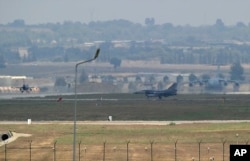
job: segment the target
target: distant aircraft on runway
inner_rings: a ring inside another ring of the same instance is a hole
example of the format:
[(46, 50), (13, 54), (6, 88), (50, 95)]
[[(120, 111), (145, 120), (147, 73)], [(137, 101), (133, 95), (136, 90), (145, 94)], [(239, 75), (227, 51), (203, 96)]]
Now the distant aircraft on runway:
[(177, 83), (173, 83), (168, 89), (162, 90), (144, 90), (136, 92), (134, 93), (137, 94), (145, 94), (148, 98), (151, 97), (158, 97), (160, 99), (163, 97), (167, 97), (177, 95)]
[(197, 78), (196, 76), (191, 74), (193, 79), (189, 82), (189, 86), (192, 87), (197, 84), (201, 85), (199, 86), (204, 86), (204, 89), (208, 91), (221, 91), (225, 89), (225, 88), (229, 83), (234, 85), (233, 86), (233, 87), (236, 92), (239, 88), (240, 84), (239, 80), (235, 80), (227, 79), (224, 78), (223, 74), (221, 74), (220, 70), (220, 66), (226, 64), (223, 64), (217, 63), (217, 69), (216, 74), (215, 76), (210, 78), (210, 76), (205, 74), (202, 79)]
[(228, 80), (221, 78), (217, 77), (213, 77), (215, 78), (212, 78), (204, 80), (198, 80), (190, 82), (189, 81), (189, 86), (191, 87), (196, 84), (199, 84), (201, 86), (205, 85), (205, 89), (208, 90), (220, 91), (223, 90), (224, 87), (228, 85), (228, 83), (233, 83), (235, 88), (239, 87), (240, 85), (241, 84), (237, 81), (232, 80)]
[(29, 87), (29, 86), (27, 83), (26, 85), (23, 79), (23, 85), (20, 87), (11, 87), (14, 88), (19, 88), (19, 89), (21, 93), (26, 92), (28, 93), (32, 91), (32, 89), (35, 89), (35, 87)]
[(27, 84), (23, 84), (23, 86), (19, 88), (22, 93), (25, 91), (28, 93), (33, 90), (31, 89), (35, 87), (29, 87), (29, 85)]

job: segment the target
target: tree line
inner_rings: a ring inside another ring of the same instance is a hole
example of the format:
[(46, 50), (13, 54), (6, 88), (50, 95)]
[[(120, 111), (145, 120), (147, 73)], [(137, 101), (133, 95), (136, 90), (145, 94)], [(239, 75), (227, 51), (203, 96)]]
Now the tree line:
[[(124, 59), (136, 60), (159, 59), (161, 63), (180, 64), (231, 64), (235, 62), (250, 63), (249, 48), (250, 50), (250, 26), (240, 22), (232, 26), (225, 26), (221, 19), (217, 19), (214, 25), (210, 25), (195, 27), (187, 25), (185, 26), (175, 26), (170, 23), (158, 25), (154, 24), (154, 18), (145, 18), (145, 25), (135, 23), (125, 20), (119, 20), (91, 22), (87, 24), (78, 22), (65, 21), (64, 23), (52, 23), (33, 25), (26, 25), (24, 20), (16, 20), (8, 24), (0, 24), (0, 64), (9, 63), (14, 63), (38, 61), (74, 61), (91, 57), (96, 44), (89, 47), (83, 47), (83, 43), (100, 41), (99, 45), (103, 53), (97, 61), (107, 61), (117, 67), (115, 62), (119, 62)], [(25, 47), (29, 54), (22, 57), (19, 54), (17, 49), (21, 47)], [(126, 41), (126, 45), (121, 47), (114, 46), (114, 40)]]

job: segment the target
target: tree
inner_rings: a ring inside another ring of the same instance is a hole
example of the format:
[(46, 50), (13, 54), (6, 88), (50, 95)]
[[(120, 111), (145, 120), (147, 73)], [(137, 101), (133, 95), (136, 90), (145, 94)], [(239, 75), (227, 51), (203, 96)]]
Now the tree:
[(124, 83), (128, 83), (128, 78), (126, 77), (123, 78)]
[(62, 77), (58, 77), (57, 79), (56, 77), (55, 86), (66, 86), (67, 83), (66, 82), (64, 78)]
[(178, 75), (176, 78), (177, 83), (182, 83), (184, 78), (182, 77), (184, 76)]
[(219, 73), (218, 76), (219, 78), (224, 79), (226, 77), (221, 73)]
[(193, 74), (193, 73), (189, 75), (189, 81), (192, 82), (197, 81), (198, 78)]
[(150, 75), (149, 78), (149, 82), (151, 83), (155, 83), (156, 80), (154, 75)]
[(233, 64), (232, 64), (231, 68), (229, 69), (231, 69), (230, 73), (231, 77), (231, 80), (244, 80), (244, 75), (243, 77), (244, 71), (244, 70), (240, 63), (238, 62)]
[(14, 27), (25, 27), (25, 21), (21, 19), (17, 19), (13, 21), (10, 25)]
[(115, 67), (114, 68), (120, 67), (121, 63), (121, 59), (115, 58), (111, 58), (110, 63), (111, 64)]
[(169, 81), (169, 77), (168, 76), (164, 76), (163, 78), (163, 82), (166, 83)]
[(145, 24), (148, 26), (153, 26), (155, 23), (155, 19), (153, 18), (146, 18), (145, 20)]
[(217, 19), (215, 25), (214, 26), (219, 30), (225, 29), (224, 28), (225, 26), (223, 21), (221, 19)]
[(236, 27), (241, 28), (243, 28), (247, 26), (242, 22), (237, 22)]
[(137, 75), (135, 79), (135, 80), (137, 83), (141, 83), (142, 81), (141, 77), (138, 75)]
[(201, 76), (202, 80), (209, 80), (210, 78), (211, 77), (207, 74), (204, 74)]

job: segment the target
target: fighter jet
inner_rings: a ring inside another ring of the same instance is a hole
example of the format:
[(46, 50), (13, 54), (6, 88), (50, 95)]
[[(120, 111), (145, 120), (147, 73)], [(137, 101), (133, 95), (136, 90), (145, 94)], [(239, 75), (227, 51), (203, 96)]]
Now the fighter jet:
[(25, 90), (27, 93), (28, 93), (32, 91), (33, 90), (31, 89), (35, 87), (28, 87), (30, 86), (28, 84), (24, 84), (22, 85), (24, 86), (20, 87), (19, 88), (22, 94)]
[(30, 87), (27, 83), (26, 85), (23, 79), (23, 85), (20, 87), (11, 87), (14, 88), (19, 88), (19, 89), (21, 93), (26, 92), (28, 93), (31, 92), (33, 88), (36, 88), (34, 87)]
[(162, 99), (162, 97), (167, 97), (177, 95), (177, 83), (173, 83), (168, 89), (162, 90), (144, 90), (136, 92), (135, 93), (135, 94), (139, 94), (144, 93), (146, 97), (147, 95), (148, 99), (150, 97), (159, 97), (157, 98)]

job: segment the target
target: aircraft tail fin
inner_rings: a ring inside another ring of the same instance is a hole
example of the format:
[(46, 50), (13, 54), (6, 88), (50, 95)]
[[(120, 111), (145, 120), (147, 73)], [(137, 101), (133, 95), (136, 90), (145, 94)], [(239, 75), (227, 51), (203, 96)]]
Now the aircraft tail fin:
[(177, 83), (176, 82), (172, 84), (168, 89), (169, 90), (177, 90)]

